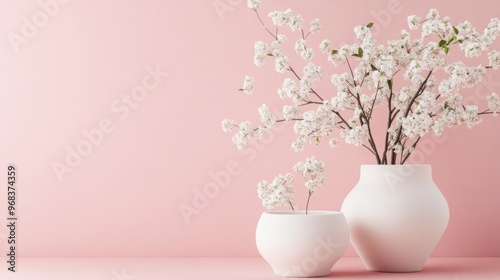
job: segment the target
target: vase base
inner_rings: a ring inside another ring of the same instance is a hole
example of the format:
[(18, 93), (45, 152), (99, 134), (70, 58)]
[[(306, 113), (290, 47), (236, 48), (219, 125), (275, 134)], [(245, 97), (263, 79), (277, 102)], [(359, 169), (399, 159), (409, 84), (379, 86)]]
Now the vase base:
[(404, 269), (392, 268), (389, 269), (385, 268), (374, 268), (366, 267), (367, 270), (375, 272), (386, 273), (414, 273), (422, 271), (423, 267), (417, 268)]
[(279, 273), (275, 272), (275, 276), (276, 275), (280, 277), (295, 278), (308, 278), (323, 277), (328, 276), (330, 275), (330, 271), (327, 273), (322, 273), (314, 274), (316, 273), (310, 274), (295, 274), (283, 273)]

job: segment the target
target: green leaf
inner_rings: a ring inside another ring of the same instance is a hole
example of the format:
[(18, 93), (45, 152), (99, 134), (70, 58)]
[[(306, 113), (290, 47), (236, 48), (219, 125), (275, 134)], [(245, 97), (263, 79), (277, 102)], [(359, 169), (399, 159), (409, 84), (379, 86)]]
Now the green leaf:
[(463, 43), (463, 40), (461, 39), (457, 41), (460, 43)]
[(387, 81), (388, 85), (390, 90), (392, 90), (392, 79), (388, 80)]
[(363, 55), (363, 50), (360, 46), (358, 49), (358, 53), (361, 58)]
[(239, 91), (243, 91), (245, 90), (241, 88), (239, 89), (237, 90)]
[(316, 143), (317, 145), (321, 142), (320, 141), (319, 137), (316, 137)]
[(338, 50), (333, 50), (332, 49), (331, 54), (334, 55), (338, 53)]
[(352, 56), (361, 58), (362, 57), (358, 54), (353, 54)]
[(446, 45), (447, 41), (445, 40), (440, 40), (439, 43), (439, 47), (442, 47)]
[(449, 47), (444, 47), (444, 50), (445, 54), (448, 54), (449, 50)]
[(456, 36), (453, 36), (447, 43), (447, 45), (449, 45), (455, 41), (456, 40)]
[(371, 65), (371, 70), (373, 71), (377, 71), (378, 70), (372, 63)]
[(373, 22), (369, 22), (366, 26), (366, 27), (371, 28), (372, 27), (374, 23)]
[(453, 25), (453, 29), (455, 33), (455, 34), (459, 34), (459, 30), (454, 26)]

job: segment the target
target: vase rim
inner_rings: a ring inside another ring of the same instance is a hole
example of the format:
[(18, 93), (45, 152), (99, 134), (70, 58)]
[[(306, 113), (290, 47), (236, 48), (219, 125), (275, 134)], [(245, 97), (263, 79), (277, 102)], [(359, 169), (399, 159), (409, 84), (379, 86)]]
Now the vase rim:
[[(263, 214), (274, 215), (280, 215), (299, 216), (306, 216), (306, 211), (304, 210), (299, 210), (295, 211), (291, 210), (270, 210), (272, 211), (267, 211), (263, 212)], [(344, 214), (340, 211), (319, 210), (308, 210), (307, 215), (308, 216), (318, 216), (335, 215), (339, 215)]]

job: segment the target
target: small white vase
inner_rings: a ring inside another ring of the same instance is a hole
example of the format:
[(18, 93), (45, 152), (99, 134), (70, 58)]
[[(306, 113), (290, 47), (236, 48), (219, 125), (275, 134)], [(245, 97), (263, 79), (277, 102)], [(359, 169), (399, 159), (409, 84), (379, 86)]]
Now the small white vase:
[(276, 275), (290, 277), (315, 277), (328, 275), (336, 261), (344, 254), (349, 242), (349, 231), (345, 217), (341, 212), (327, 211), (308, 211), (307, 215), (302, 211), (269, 211), (262, 214), (256, 229), (256, 245), (261, 255), (269, 264)]
[(341, 208), (347, 219), (351, 234), (351, 243), (368, 270), (390, 272), (411, 272), (420, 271), (432, 251), (440, 239), (447, 226), (449, 218), (449, 210), (448, 205), (444, 197), (433, 181), (430, 165), (362, 165), (359, 182), (345, 199)]

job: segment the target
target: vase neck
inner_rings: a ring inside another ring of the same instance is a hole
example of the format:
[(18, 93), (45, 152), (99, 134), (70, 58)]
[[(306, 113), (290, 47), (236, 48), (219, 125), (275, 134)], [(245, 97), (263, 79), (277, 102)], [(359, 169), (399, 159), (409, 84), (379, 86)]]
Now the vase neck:
[(432, 177), (431, 166), (429, 165), (362, 165), (360, 171), (360, 182), (384, 184), (403, 183), (407, 182), (418, 183), (433, 183)]

